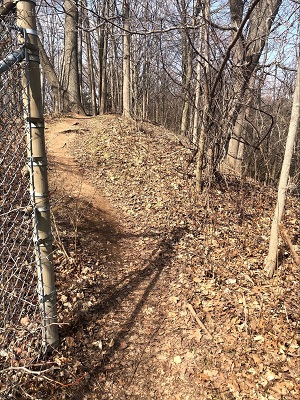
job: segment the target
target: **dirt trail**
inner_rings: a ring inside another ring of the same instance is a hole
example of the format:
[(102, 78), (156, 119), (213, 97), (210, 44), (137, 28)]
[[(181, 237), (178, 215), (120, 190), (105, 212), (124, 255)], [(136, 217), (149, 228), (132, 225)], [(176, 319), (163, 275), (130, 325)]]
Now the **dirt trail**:
[(70, 117), (50, 125), (46, 129), (46, 139), (48, 156), (51, 161), (51, 167), (56, 171), (56, 186), (58, 186), (65, 191), (68, 195), (91, 203), (94, 207), (106, 212), (106, 213), (112, 217), (112, 207), (100, 194), (98, 189), (96, 188), (86, 180), (70, 153), (70, 146), (78, 133), (80, 122), (81, 122), (88, 118), (80, 117)]
[(52, 207), (60, 220), (60, 230), (64, 230), (66, 234), (66, 245), (69, 249), (68, 253), (78, 262), (81, 257), (82, 250), (101, 258), (110, 257), (118, 257), (119, 250), (117, 245), (118, 225), (113, 208), (107, 199), (102, 196), (99, 190), (74, 161), (72, 154), (72, 144), (78, 135), (85, 134), (84, 121), (89, 118), (76, 116), (63, 119), (48, 125), (45, 132), (47, 152), (49, 163), (49, 179), (52, 203)]
[[(166, 393), (170, 378), (161, 382), (161, 368), (165, 368), (165, 363), (155, 357), (162, 351), (169, 349), (170, 341), (180, 344), (178, 334), (171, 338), (174, 329), (173, 325), (166, 327), (165, 323), (169, 310), (167, 306), (169, 293), (167, 288), (171, 281), (171, 261), (175, 253), (174, 247), (185, 231), (180, 229), (169, 232), (153, 230), (150, 221), (138, 221), (123, 213), (116, 203), (116, 209), (101, 195), (101, 191), (75, 162), (72, 153), (72, 147), (78, 135), (86, 135), (88, 126), (83, 119), (71, 117), (48, 125), (46, 132), (46, 141), (49, 163), (49, 177), (52, 202), (52, 207), (67, 253), (76, 261), (72, 264), (61, 264), (59, 259), (56, 268), (60, 317), (64, 323), (62, 335), (65, 346), (62, 350), (65, 358), (76, 360), (78, 374), (89, 373), (90, 381), (82, 384), (81, 392), (85, 399), (125, 399), (129, 398), (148, 399), (169, 399)], [(77, 399), (71, 387), (68, 398)], [(165, 372), (173, 374), (168, 367)], [(79, 389), (74, 387), (75, 392)]]

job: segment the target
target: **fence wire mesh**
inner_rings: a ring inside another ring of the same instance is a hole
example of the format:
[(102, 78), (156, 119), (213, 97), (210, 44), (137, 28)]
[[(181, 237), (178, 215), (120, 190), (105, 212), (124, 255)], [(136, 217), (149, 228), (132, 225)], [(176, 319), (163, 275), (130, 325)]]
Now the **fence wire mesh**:
[(26, 62), (19, 63), (16, 56), (20, 48), (18, 37), (20, 33), (16, 27), (15, 15), (11, 14), (7, 16), (0, 16), (0, 67), (0, 100), (0, 233), (1, 237), (0, 260), (0, 399), (19, 398), (27, 398), (25, 387), (28, 383), (29, 372), (36, 369), (43, 351), (43, 312), (39, 306), (39, 298), (37, 289), (38, 281), (35, 258), (34, 238), (35, 226), (33, 209), (30, 196), (30, 175), (26, 165), (30, 140), (30, 128), (28, 122), (28, 111), (25, 106), (24, 98), (28, 95), (26, 85), (24, 81)]

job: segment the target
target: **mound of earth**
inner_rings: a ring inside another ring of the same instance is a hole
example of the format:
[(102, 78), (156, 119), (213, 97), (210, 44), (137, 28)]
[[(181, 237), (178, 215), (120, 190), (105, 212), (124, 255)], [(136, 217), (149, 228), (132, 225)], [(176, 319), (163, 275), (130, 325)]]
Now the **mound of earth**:
[[(62, 343), (52, 359), (54, 371), (46, 374), (52, 385), (36, 387), (36, 397), (59, 399), (135, 399), (142, 400), (191, 399), (299, 399), (300, 352), (298, 343), (299, 299), (299, 268), (295, 266), (287, 248), (282, 245), (280, 266), (273, 280), (265, 278), (263, 264), (267, 251), (271, 220), (276, 197), (274, 191), (258, 184), (227, 176), (218, 182), (208, 181), (201, 196), (195, 193), (191, 151), (183, 146), (174, 135), (159, 126), (126, 120), (115, 114), (92, 118), (71, 117), (48, 122), (47, 143), (55, 244), (55, 262)], [(294, 244), (299, 243), (299, 201), (291, 197), (287, 202), (284, 224)]]

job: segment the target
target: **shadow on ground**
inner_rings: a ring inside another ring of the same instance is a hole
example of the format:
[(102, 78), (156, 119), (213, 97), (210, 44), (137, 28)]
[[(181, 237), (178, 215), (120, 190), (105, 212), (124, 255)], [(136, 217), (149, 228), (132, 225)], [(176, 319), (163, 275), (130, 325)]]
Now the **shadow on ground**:
[[(102, 340), (105, 335), (105, 326), (100, 326), (94, 323), (97, 321), (101, 324), (110, 323), (110, 315), (113, 315), (116, 320), (113, 328), (110, 328), (113, 336), (108, 344), (104, 342), (103, 349), (103, 357), (96, 349), (91, 356), (90, 348), (92, 343), (80, 344), (77, 357), (82, 354), (81, 360), (89, 377), (88, 381), (84, 380), (74, 387), (67, 389), (67, 398), (74, 399), (82, 399), (83, 395), (95, 395), (95, 387), (100, 375), (111, 375), (111, 379), (118, 375), (122, 367), (124, 345), (133, 327), (139, 319), (143, 319), (142, 311), (150, 296), (157, 296), (157, 303), (163, 296), (167, 296), (167, 283), (162, 286), (166, 289), (165, 293), (157, 289), (157, 284), (164, 271), (164, 279), (167, 279), (169, 267), (175, 254), (175, 246), (186, 233), (185, 227), (175, 228), (170, 232), (161, 235), (150, 257), (140, 266), (131, 271), (121, 267), (122, 263), (120, 248), (120, 240), (129, 235), (118, 231), (118, 227), (109, 224), (101, 215), (97, 222), (92, 218), (94, 209), (90, 214), (83, 214), (84, 218), (79, 222), (79, 231), (84, 235), (88, 233), (94, 242), (94, 246), (102, 242), (103, 247), (101, 251), (97, 250), (98, 257), (106, 256), (105, 269), (92, 281), (83, 283), (84, 289), (97, 298), (96, 302), (89, 307), (76, 313), (62, 331), (62, 337), (86, 337), (89, 331), (100, 329), (99, 336)], [(161, 327), (162, 320), (153, 321), (152, 331), (155, 335)], [(99, 386), (98, 397), (91, 398), (109, 398), (109, 393), (103, 393)], [(158, 234), (142, 233), (140, 236), (154, 236)], [(131, 383), (136, 372), (132, 371), (129, 379)], [(87, 249), (83, 240), (79, 247)], [(131, 307), (126, 312), (126, 305), (130, 301)], [(145, 342), (154, 338), (145, 335)], [(105, 248), (105, 243), (109, 241), (111, 246)], [(95, 250), (90, 256), (97, 258)], [(138, 366), (139, 360), (132, 360)], [(92, 243), (91, 243), (88, 251), (92, 251)], [(76, 346), (71, 351), (77, 352)], [(146, 346), (142, 339), (143, 345), (140, 347)], [(132, 357), (138, 357), (134, 353)]]
[[(95, 399), (110, 398), (109, 391), (103, 392), (103, 385), (98, 385), (99, 376), (109, 376), (112, 381), (117, 380), (124, 360), (124, 345), (138, 324), (143, 325), (143, 309), (153, 301), (159, 304), (161, 298), (168, 295), (167, 286), (171, 279), (168, 269), (176, 252), (176, 245), (186, 233), (185, 227), (175, 227), (172, 231), (155, 232), (150, 229), (139, 232), (134, 229), (121, 229), (117, 215), (113, 215), (101, 206), (103, 200), (97, 190), (89, 196), (82, 193), (78, 195), (70, 195), (72, 184), (76, 192), (80, 193), (80, 186), (84, 179), (81, 172), (61, 160), (54, 160), (51, 186), (52, 194), (56, 274), (57, 278), (59, 314), (62, 322), (61, 333), (62, 345), (59, 353), (65, 355), (70, 362), (70, 368), (77, 359), (82, 366), (67, 379), (77, 384), (64, 387), (58, 387), (56, 391), (57, 398), (82, 399), (82, 396)], [(133, 354), (127, 353), (127, 357), (135, 357), (134, 364), (138, 365), (140, 356), (147, 341), (153, 340), (154, 336), (146, 335), (141, 327), (139, 349)], [(147, 252), (148, 256), (141, 256), (138, 240), (151, 238)], [(161, 327), (162, 317), (159, 313), (155, 320), (151, 320), (151, 332), (155, 335)], [(60, 173), (72, 177), (65, 188), (60, 179)], [(128, 385), (132, 381), (136, 370), (130, 367), (127, 371)], [(87, 373), (88, 378), (76, 382), (77, 373), (82, 376)], [(93, 347), (95, 342), (101, 343), (101, 349)], [(164, 273), (164, 281), (160, 280)], [(128, 264), (128, 258), (133, 261)]]

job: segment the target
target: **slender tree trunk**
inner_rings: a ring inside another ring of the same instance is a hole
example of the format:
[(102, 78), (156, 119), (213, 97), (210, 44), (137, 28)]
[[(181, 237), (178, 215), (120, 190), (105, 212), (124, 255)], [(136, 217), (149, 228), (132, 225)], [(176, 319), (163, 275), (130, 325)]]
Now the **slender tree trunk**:
[(123, 29), (124, 27), (123, 36), (123, 55), (122, 53), (123, 61), (123, 116), (130, 118), (131, 114), (131, 106), (130, 108), (131, 103), (130, 98), (131, 100), (130, 85), (130, 31), (129, 33), (130, 27), (130, 19), (129, 21), (130, 11), (129, 0), (123, 0)]
[(143, 86), (142, 105), (142, 119), (147, 121), (148, 117), (149, 95), (148, 86), (150, 64), (150, 63), (148, 59), (148, 53), (146, 53), (146, 59), (144, 64), (143, 73)]
[(65, 89), (68, 93), (68, 97), (64, 97), (64, 109), (79, 114), (85, 114), (84, 110), (81, 103), (80, 94), (79, 74), (78, 65), (78, 30), (77, 26), (78, 22), (78, 6), (77, 1), (71, 0), (65, 0), (64, 4), (66, 16), (65, 17), (65, 38), (64, 61), (64, 83)]
[(109, 38), (110, 39), (109, 54), (110, 64), (109, 62), (110, 82), (110, 90), (112, 101), (112, 112), (121, 112), (122, 108), (122, 95), (123, 97), (122, 88), (122, 72), (119, 66), (121, 63), (118, 54), (118, 48), (115, 37), (113, 28), (112, 26)]
[(83, 93), (83, 31), (81, 27), (83, 26), (83, 20), (84, 16), (83, 15), (84, 11), (82, 6), (84, 5), (83, 2), (85, 0), (78, 0), (78, 17), (77, 26), (78, 24), (77, 32), (78, 30), (77, 49), (78, 53), (77, 56), (78, 72), (79, 88), (80, 98), (81, 104), (84, 104)]
[(82, 10), (83, 24), (86, 29), (84, 33), (85, 33), (86, 48), (87, 54), (88, 74), (90, 91), (91, 101), (91, 108), (92, 114), (93, 116), (97, 115), (96, 89), (95, 85), (94, 66), (92, 50), (90, 33), (89, 28), (90, 28), (89, 17), (87, 8), (87, 4), (86, 0), (83, 0), (83, 6)]
[(94, 71), (94, 67), (92, 51), (90, 36), (90, 32), (85, 32), (86, 39), (87, 53), (88, 70), (89, 80), (90, 91), (91, 101), (91, 105), (92, 115), (95, 116), (97, 115), (97, 111), (96, 92), (95, 82)]
[(183, 96), (184, 100), (181, 118), (181, 122), (180, 133), (182, 135), (187, 135), (188, 129), (189, 116), (190, 104), (190, 91), (192, 72), (192, 51), (190, 43), (188, 37), (189, 33), (186, 29), (181, 33), (185, 36), (182, 41), (183, 45), (182, 57), (183, 73), (182, 81), (183, 89)]
[(139, 114), (138, 93), (138, 81), (139, 73), (138, 66), (136, 62), (137, 50), (137, 46), (136, 39), (134, 36), (131, 41), (131, 48), (130, 67), (131, 75), (130, 79), (131, 87), (132, 109), (132, 115), (133, 115), (135, 119), (140, 118)]
[[(189, 122), (191, 99), (191, 82), (193, 70), (192, 60), (193, 58), (193, 49), (191, 44), (194, 40), (194, 32), (189, 30), (186, 26), (187, 26), (187, 5), (185, 1), (181, 1), (181, 6), (178, 5), (181, 16), (181, 25), (186, 28), (182, 30), (182, 77), (183, 99), (184, 99), (182, 111), (181, 120), (180, 134), (184, 136), (188, 135), (189, 127)], [(195, 22), (194, 14), (193, 17), (193, 26)]]
[(109, 73), (110, 91), (111, 99), (111, 110), (114, 114), (117, 110), (118, 98), (116, 89), (115, 88), (116, 84), (115, 77), (115, 71), (113, 67), (114, 64), (116, 64), (114, 56), (114, 47), (112, 42), (109, 48), (109, 59), (111, 60), (110, 64)]
[(104, 114), (107, 110), (107, 48), (108, 44), (107, 27), (106, 27), (104, 31), (104, 41), (103, 45), (102, 62), (101, 86), (101, 98), (100, 109), (99, 114)]
[[(100, 26), (98, 30), (98, 77), (98, 96), (99, 110), (99, 114), (104, 114), (107, 109), (107, 44), (108, 36), (107, 38), (108, 30), (107, 23), (102, 21), (100, 17), (98, 19), (98, 23)], [(109, 0), (104, 0), (102, 6), (101, 11), (99, 6), (98, 14), (105, 18), (108, 17)]]
[(198, 48), (197, 65), (196, 80), (195, 97), (194, 112), (193, 125), (192, 142), (196, 145), (198, 144), (199, 134), (198, 135), (200, 116), (201, 93), (201, 81), (202, 67), (201, 62), (202, 62), (201, 58), (203, 43), (203, 26), (202, 21), (200, 21), (199, 36)]
[(203, 107), (203, 114), (197, 155), (196, 174), (196, 191), (200, 193), (203, 179), (203, 161), (204, 157), (205, 145), (207, 134), (207, 129), (209, 122), (210, 115), (209, 86), (210, 64), (209, 33), (210, 7), (210, 0), (206, 0), (204, 7), (204, 18), (205, 22), (204, 33), (204, 49), (205, 61), (203, 71), (204, 84), (203, 91), (203, 98), (204, 102)]
[(273, 276), (276, 266), (277, 261), (278, 241), (279, 225), (281, 221), (284, 209), (286, 196), (286, 190), (288, 182), (290, 168), (295, 140), (299, 125), (300, 105), (300, 57), (298, 60), (298, 67), (295, 91), (294, 93), (292, 109), (288, 134), (286, 144), (284, 157), (281, 172), (278, 188), (277, 202), (274, 213), (270, 235), (269, 250), (265, 263), (265, 270), (269, 278)]
[(185, 64), (186, 62), (186, 72), (184, 88), (184, 103), (182, 113), (181, 123), (181, 127), (180, 131), (181, 135), (187, 135), (189, 122), (189, 117), (190, 103), (191, 101), (190, 96), (191, 98), (190, 90), (191, 86), (192, 68), (192, 51), (191, 47), (187, 42), (188, 49), (184, 52), (186, 53), (186, 57), (184, 61)]

